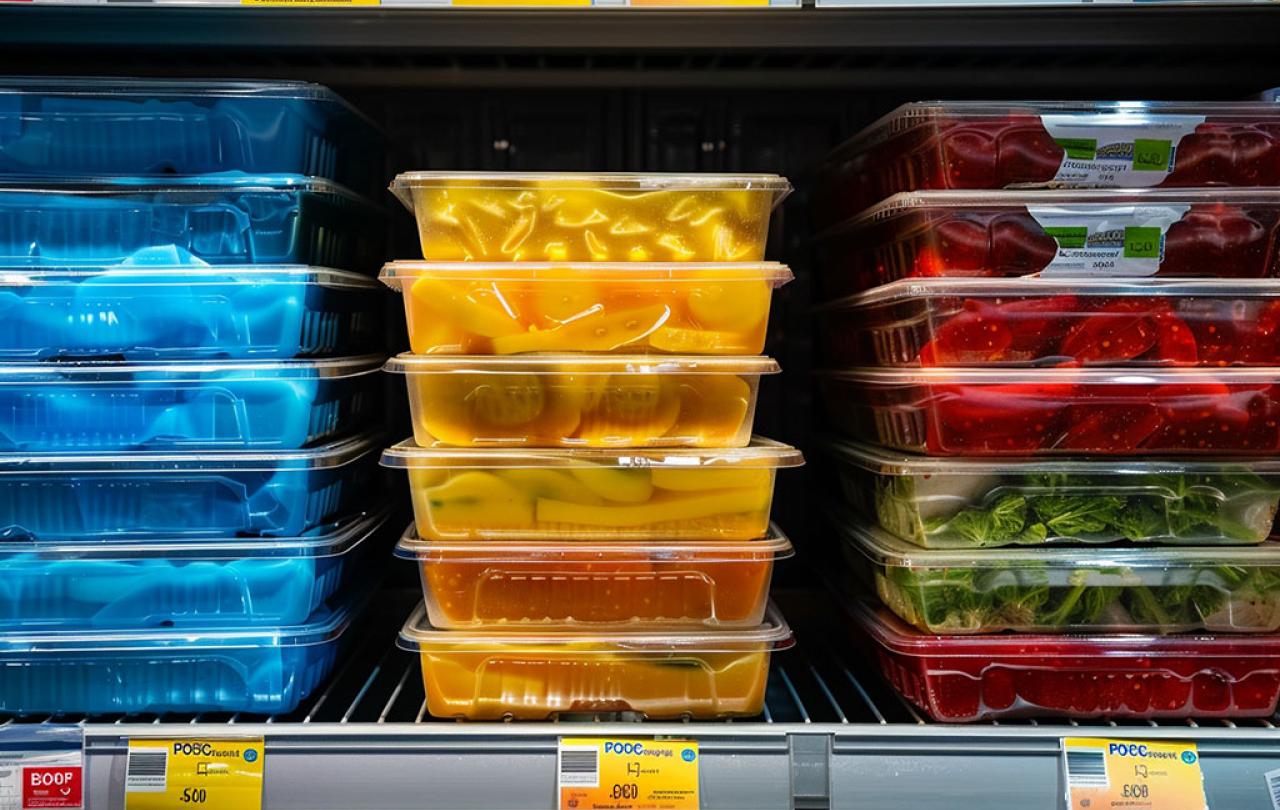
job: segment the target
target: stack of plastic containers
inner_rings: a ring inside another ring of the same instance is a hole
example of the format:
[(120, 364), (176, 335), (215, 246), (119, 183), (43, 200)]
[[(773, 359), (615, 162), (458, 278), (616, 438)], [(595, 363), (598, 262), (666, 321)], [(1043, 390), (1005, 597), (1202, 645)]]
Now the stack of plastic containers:
[(777, 176), (410, 174), (397, 177), (392, 189), (416, 215), (426, 262), (396, 262), (385, 267), (382, 279), (403, 293), (412, 350), (387, 365), (407, 379), (415, 438), (385, 451), (383, 463), (408, 470), (416, 519), (398, 550), (420, 566), (425, 602), (402, 630), (402, 645), (420, 655), (429, 712), (441, 717), (538, 719), (569, 712), (635, 712), (652, 717), (754, 715), (762, 708), (770, 653), (790, 644), (790, 631), (767, 601), (774, 561), (791, 554), (791, 544), (768, 520), (776, 470), (802, 463), (797, 450), (751, 435), (759, 378), (779, 370), (762, 352), (773, 289), (791, 279), (786, 266), (761, 262), (770, 212), (790, 186)]
[(937, 719), (957, 721), (1014, 716), (1236, 717), (1272, 715), (1280, 692), (1280, 547), (1270, 538), (1280, 496), (1280, 240), (1280, 192), (1266, 187), (1280, 183), (1280, 109), (1270, 104), (955, 104), (909, 104), (872, 126), (832, 156), (819, 198), (826, 223), (890, 194), (894, 195), (828, 230), (822, 240), (820, 335), (827, 366), (818, 383), (831, 427), (845, 436), (825, 448), (840, 487), (832, 520), (850, 565), (880, 604), (862, 601), (854, 612), (877, 646), (884, 673), (906, 697)]
[(375, 539), (386, 517), (376, 500), (378, 395), (380, 286), (366, 275), (379, 262), (382, 220), (378, 210), (335, 181), (371, 188), (380, 164), (378, 134), (362, 117), (323, 87), (293, 83), (7, 79), (0, 84), (0, 528), (0, 712), (63, 713), (290, 710), (331, 670), (376, 552)]

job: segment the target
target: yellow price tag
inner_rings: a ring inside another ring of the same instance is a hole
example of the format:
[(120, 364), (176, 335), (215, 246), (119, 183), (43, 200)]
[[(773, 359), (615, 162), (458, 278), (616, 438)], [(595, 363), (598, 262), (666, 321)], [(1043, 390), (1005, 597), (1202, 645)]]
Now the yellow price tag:
[(1068, 810), (1111, 810), (1118, 807), (1127, 810), (1208, 810), (1199, 756), (1195, 745), (1190, 743), (1120, 740), (1088, 738), (1063, 738), (1063, 759), (1066, 776)]
[(562, 738), (559, 744), (557, 778), (560, 809), (567, 810), (696, 810), (699, 806), (699, 755), (697, 742), (642, 739), (584, 739)]
[(265, 753), (263, 738), (240, 739), (141, 739), (129, 741), (125, 783), (125, 810), (171, 810), (175, 808), (235, 808), (239, 810), (261, 810)]

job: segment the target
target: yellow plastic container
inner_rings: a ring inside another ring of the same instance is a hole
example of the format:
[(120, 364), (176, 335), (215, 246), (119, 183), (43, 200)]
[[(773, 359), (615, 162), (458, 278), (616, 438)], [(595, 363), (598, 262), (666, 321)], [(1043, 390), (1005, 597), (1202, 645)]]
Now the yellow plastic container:
[(428, 712), (441, 718), (543, 720), (564, 712), (635, 712), (649, 718), (682, 718), (707, 719), (757, 715), (763, 707), (771, 653), (794, 645), (790, 629), (775, 608), (770, 608), (762, 625), (745, 629), (633, 631), (496, 631), (438, 630), (429, 624), (424, 607), (419, 606), (401, 631), (400, 646), (420, 655)]
[(618, 352), (670, 354), (749, 355), (763, 351), (773, 289), (793, 279), (789, 268), (777, 263), (575, 263), (393, 262), (382, 268), (381, 280), (403, 294), (411, 348), (415, 354), (515, 354), (535, 352)]
[(387, 362), (385, 370), (406, 375), (415, 439), (424, 447), (438, 442), (461, 447), (742, 447), (750, 440), (760, 375), (779, 372), (777, 362), (764, 357), (680, 357), (617, 355), (531, 355), (518, 357), (421, 355), (403, 354)]
[(697, 261), (748, 262), (763, 259), (771, 210), (792, 190), (786, 179), (775, 175), (572, 173), (523, 173), (413, 172), (397, 175), (390, 189), (416, 216), (424, 258), (433, 261), (612, 261), (675, 262)]
[(716, 450), (577, 450), (547, 449), (505, 450), (434, 447), (423, 448), (408, 440), (383, 452), (382, 465), (408, 470), (418, 535), (429, 540), (595, 541), (600, 540), (750, 540), (767, 535), (776, 469), (801, 465), (804, 459), (796, 448), (758, 437), (747, 447)]

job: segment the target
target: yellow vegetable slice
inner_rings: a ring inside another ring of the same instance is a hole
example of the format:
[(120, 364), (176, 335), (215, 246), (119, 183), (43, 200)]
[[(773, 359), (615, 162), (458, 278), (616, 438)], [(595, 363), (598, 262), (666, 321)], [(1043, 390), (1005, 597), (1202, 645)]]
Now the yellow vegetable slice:
[(582, 468), (571, 468), (570, 472), (574, 477), (593, 492), (610, 501), (629, 503), (642, 503), (650, 499), (653, 493), (654, 486), (648, 469), (625, 469), (602, 467), (586, 467)]
[(681, 403), (677, 385), (672, 378), (656, 374), (618, 374), (609, 376), (599, 394), (597, 406), (584, 414), (577, 433), (580, 438), (596, 444), (638, 444), (662, 437), (676, 424), (680, 414)]
[(483, 472), (465, 472), (451, 478), (443, 484), (426, 490), (425, 495), (432, 523), (437, 525), (473, 529), (477, 527), (488, 528), (525, 528), (533, 526), (535, 499), (529, 494), (515, 487), (492, 474)]
[(760, 512), (767, 508), (769, 497), (768, 491), (741, 490), (694, 497), (684, 497), (631, 506), (590, 506), (540, 498), (536, 505), (536, 519), (541, 523), (575, 524), (619, 528), (698, 519), (720, 515)]
[(651, 472), (653, 485), (658, 488), (673, 491), (695, 491), (740, 488), (758, 488), (768, 490), (772, 484), (771, 477), (772, 471), (768, 469), (735, 468), (723, 468), (675, 469), (663, 467), (654, 467)]
[(768, 314), (772, 289), (771, 285), (764, 281), (741, 280), (735, 281), (719, 281), (708, 279), (698, 283), (687, 299), (689, 309), (700, 325), (713, 330), (733, 330), (746, 331), (760, 324)]
[(480, 286), (460, 287), (437, 279), (424, 277), (413, 282), (411, 293), (415, 302), (431, 312), (438, 318), (456, 325), (459, 329), (486, 337), (493, 338), (520, 333), (523, 327), (496, 291)]
[(493, 342), (494, 352), (501, 354), (556, 351), (569, 352), (583, 351), (608, 352), (641, 340), (664, 323), (671, 313), (665, 305), (655, 305), (608, 315), (602, 309), (572, 320), (552, 329), (529, 331), (495, 338)]
[(545, 498), (574, 503), (596, 505), (604, 503), (602, 497), (571, 475), (556, 470), (542, 469), (509, 469), (495, 471), (494, 475), (528, 494), (532, 499)]
[(713, 331), (665, 326), (654, 331), (648, 338), (649, 345), (659, 351), (674, 354), (724, 354), (751, 350), (746, 345), (746, 340), (743, 334), (735, 332)]
[(678, 418), (664, 435), (696, 445), (707, 446), (723, 445), (738, 438), (747, 419), (747, 411), (751, 401), (751, 387), (744, 379), (731, 374), (690, 377), (677, 383), (677, 392), (680, 402)]

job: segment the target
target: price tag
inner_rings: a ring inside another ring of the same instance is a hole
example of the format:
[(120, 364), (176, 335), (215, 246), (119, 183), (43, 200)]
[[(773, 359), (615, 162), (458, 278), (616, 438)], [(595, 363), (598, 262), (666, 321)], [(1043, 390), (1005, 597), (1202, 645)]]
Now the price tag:
[(585, 739), (561, 738), (556, 769), (560, 810), (697, 810), (699, 806), (699, 755), (697, 742), (645, 739)]
[(1198, 752), (1195, 745), (1190, 743), (1098, 739), (1094, 738), (1064, 738), (1062, 743), (1068, 810), (1110, 810), (1115, 807), (1130, 810), (1208, 810)]
[(67, 810), (83, 807), (83, 729), (77, 726), (15, 724), (0, 729), (0, 810), (34, 810), (38, 808), (60, 808)]
[(171, 810), (175, 808), (235, 808), (239, 810), (261, 810), (265, 753), (263, 741), (261, 737), (249, 739), (136, 739), (129, 742), (125, 781), (125, 810)]

